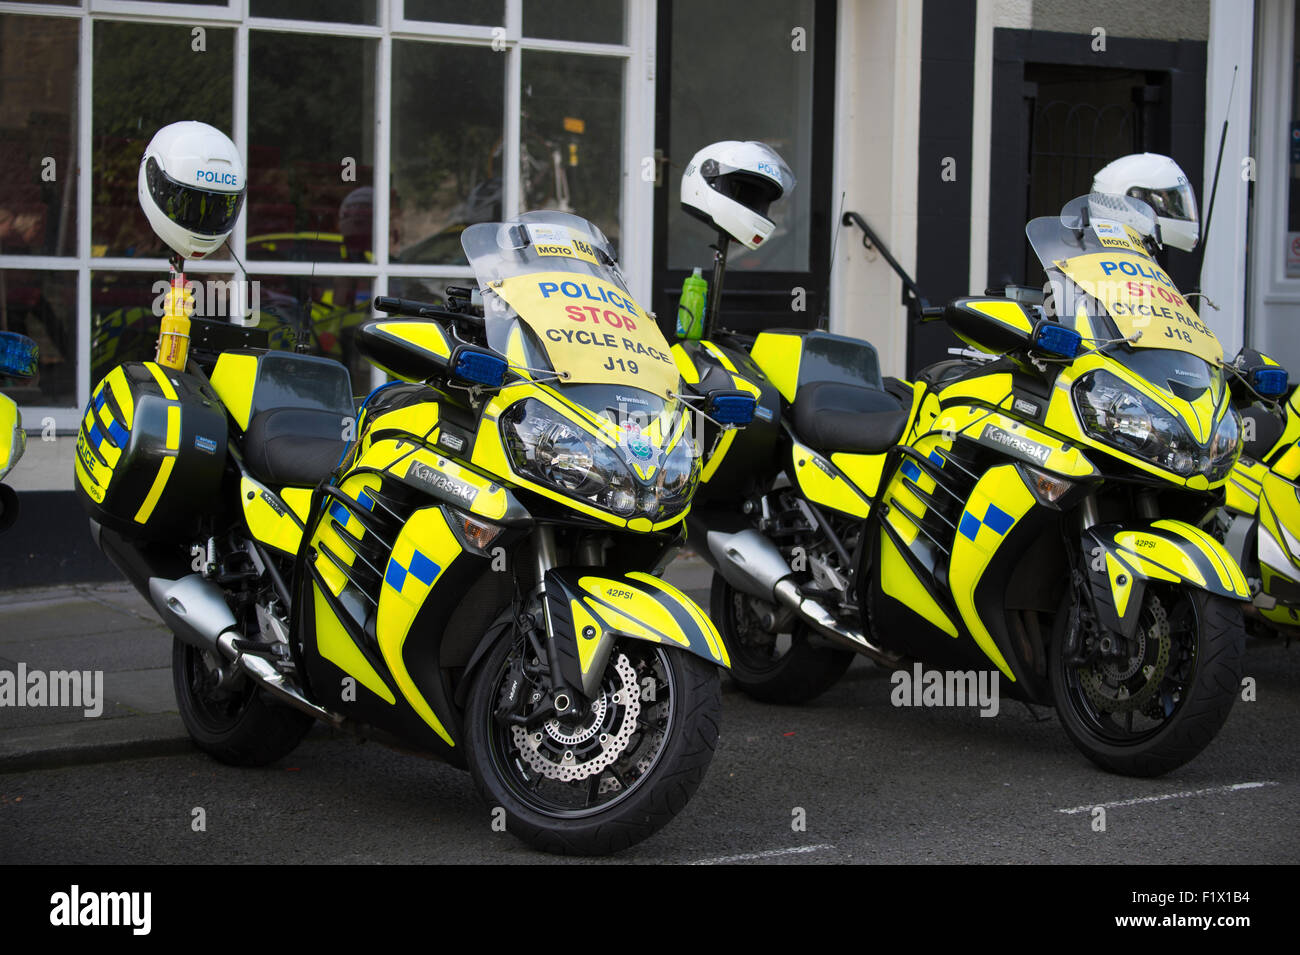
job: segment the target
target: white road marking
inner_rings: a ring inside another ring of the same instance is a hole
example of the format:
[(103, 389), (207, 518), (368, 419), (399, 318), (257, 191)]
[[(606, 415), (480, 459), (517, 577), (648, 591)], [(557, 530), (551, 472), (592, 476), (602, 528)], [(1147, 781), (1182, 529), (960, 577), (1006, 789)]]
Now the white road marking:
[(1107, 809), (1184, 798), (1188, 798), (1216, 794), (1224, 794), (1239, 791), (1279, 785), (1277, 781), (1258, 781), (1254, 782), (1246, 782), (1197, 790), (1171, 793), (1157, 796), (1149, 796), (1055, 810), (1063, 814), (1073, 814), (1089, 812), (1097, 808)]
[(694, 861), (688, 864), (697, 865), (707, 865), (726, 864), (788, 855), (809, 853), (834, 848), (831, 844), (816, 844), (814, 845), (802, 846), (729, 856)]

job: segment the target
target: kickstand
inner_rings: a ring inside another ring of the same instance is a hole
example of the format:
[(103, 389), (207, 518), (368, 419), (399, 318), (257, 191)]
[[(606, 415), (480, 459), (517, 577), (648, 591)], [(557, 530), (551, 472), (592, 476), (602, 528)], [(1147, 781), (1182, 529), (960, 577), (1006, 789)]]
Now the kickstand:
[(1017, 701), (1027, 710), (1031, 718), (1035, 722), (1040, 722), (1047, 721), (1050, 717), (1045, 708), (1042, 715), (1030, 704), (1024, 701)]

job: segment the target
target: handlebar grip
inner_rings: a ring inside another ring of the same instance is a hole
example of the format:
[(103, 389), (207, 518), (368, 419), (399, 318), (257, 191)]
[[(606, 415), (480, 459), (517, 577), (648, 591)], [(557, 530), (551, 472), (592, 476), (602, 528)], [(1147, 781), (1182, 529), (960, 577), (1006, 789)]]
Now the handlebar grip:
[(929, 322), (943, 319), (945, 311), (945, 306), (924, 307), (921, 311), (921, 322)]
[(374, 299), (374, 308), (379, 311), (387, 313), (423, 318), (432, 318), (446, 314), (443, 306), (386, 296), (379, 296)]

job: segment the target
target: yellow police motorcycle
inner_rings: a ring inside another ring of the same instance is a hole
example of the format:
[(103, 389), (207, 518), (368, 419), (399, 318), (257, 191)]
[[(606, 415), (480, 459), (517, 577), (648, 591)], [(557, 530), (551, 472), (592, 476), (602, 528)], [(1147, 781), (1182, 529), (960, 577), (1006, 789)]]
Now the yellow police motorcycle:
[(1225, 506), (1205, 525), (1222, 540), (1244, 570), (1254, 595), (1253, 604), (1247, 612), (1247, 623), (1253, 632), (1277, 632), (1292, 637), (1300, 625), (1300, 463), (1300, 400), (1293, 389), (1288, 397), (1289, 375), (1272, 358), (1244, 348), (1234, 364), (1246, 408), (1242, 411), (1244, 436), (1242, 454), (1228, 478)]
[(911, 383), (882, 379), (875, 350), (868, 343), (821, 332), (765, 331), (752, 338), (726, 332), (676, 348), (684, 368), (709, 365), (757, 383), (756, 421), (708, 459), (689, 523), (692, 543), (715, 567), (712, 610), (732, 657), (732, 678), (752, 697), (779, 702), (807, 701), (831, 686), (858, 652), (892, 667), (926, 666), (956, 672), (994, 670), (1004, 694), (1056, 707), (1067, 735), (1092, 761), (1114, 772), (1151, 777), (1182, 765), (1206, 746), (1228, 716), (1239, 682), (1247, 582), (1225, 547), (1198, 526), (1215, 507), (1238, 454), (1239, 424), (1225, 381), (1219, 344), (1146, 250), (1128, 218), (1152, 216), (1144, 202), (1095, 194), (1028, 224), (1027, 234), (1055, 289), (1048, 308), (1002, 297), (965, 297), (926, 314), (996, 359), (942, 380), (938, 375)]
[[(189, 361), (128, 363), (113, 370), (94, 390), (78, 438), (76, 480), (99, 544), (176, 634), (173, 667), (179, 710), (195, 743), (225, 763), (264, 765), (289, 753), (315, 719), (467, 767), (490, 806), (505, 808), (506, 828), (536, 847), (564, 853), (604, 853), (627, 847), (666, 824), (698, 787), (714, 751), (720, 712), (718, 669), (729, 664), (725, 646), (707, 616), (691, 599), (658, 577), (680, 543), (700, 469), (692, 424), (703, 414), (729, 430), (753, 413), (753, 397), (683, 385), (662, 335), (629, 293), (605, 236), (584, 219), (555, 213), (531, 213), (511, 222), (473, 225), (462, 238), (480, 288), (451, 290), (446, 308), (382, 298), (376, 308), (392, 315), (361, 326), (356, 339), (366, 357), (399, 380), (377, 389), (354, 411), (345, 368), (330, 359), (228, 344), (251, 331), (194, 320)], [(166, 319), (160, 357), (171, 348)]]
[[(26, 437), (17, 403), (7, 395), (0, 393), (0, 482), (4, 479), (18, 462), (25, 450)], [(26, 378), (35, 376), (38, 368), (38, 349), (36, 343), (26, 336), (12, 332), (0, 332), (0, 377)], [(7, 485), (0, 483), (0, 532), (9, 529), (17, 519), (19, 511), (18, 494)]]

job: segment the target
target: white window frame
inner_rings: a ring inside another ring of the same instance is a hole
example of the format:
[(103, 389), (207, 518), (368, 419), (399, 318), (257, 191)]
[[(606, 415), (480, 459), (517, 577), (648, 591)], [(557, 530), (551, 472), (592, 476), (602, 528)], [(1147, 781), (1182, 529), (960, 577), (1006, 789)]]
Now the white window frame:
[[(0, 269), (76, 272), (77, 278), (76, 340), (77, 382), (75, 407), (23, 406), (26, 426), (34, 431), (49, 417), (61, 433), (75, 432), (90, 392), (90, 278), (92, 271), (143, 272), (165, 279), (169, 266), (164, 258), (91, 257), (92, 179), (93, 22), (124, 21), (209, 27), (234, 30), (232, 137), (241, 154), (248, 155), (249, 30), (365, 38), (377, 40), (374, 144), (375, 222), (388, 222), (390, 178), (390, 131), (392, 119), (392, 41), (407, 39), (488, 46), (502, 41), (498, 28), (406, 20), (403, 0), (377, 0), (377, 25), (288, 20), (249, 16), (249, 0), (230, 0), (225, 6), (110, 0), (84, 0), (76, 6), (0, 2), (0, 14), (71, 17), (79, 20), (77, 232), (76, 254), (68, 257), (0, 255)], [(606, 44), (522, 37), (522, 0), (505, 0), (506, 94), (504, 108), (504, 170), (519, 170), (522, 55), (531, 50), (617, 57), (625, 61), (622, 134), (624, 166), (620, 199), (621, 254), (632, 292), (643, 301), (650, 299), (653, 238), (653, 180), (646, 181), (641, 173), (653, 151), (656, 0), (621, 0), (625, 5), (625, 44)], [(245, 275), (231, 259), (187, 262), (186, 273), (198, 275), (236, 272), (255, 279), (260, 275), (346, 276), (371, 279), (371, 296), (386, 294), (390, 277), (449, 279), (473, 277), (467, 267), (410, 265), (388, 262), (388, 228), (374, 229), (372, 263), (321, 263), (247, 260), (246, 216), (241, 216), (230, 239), (235, 255), (248, 267)], [(504, 213), (517, 214), (520, 204), (518, 175), (504, 177)]]

